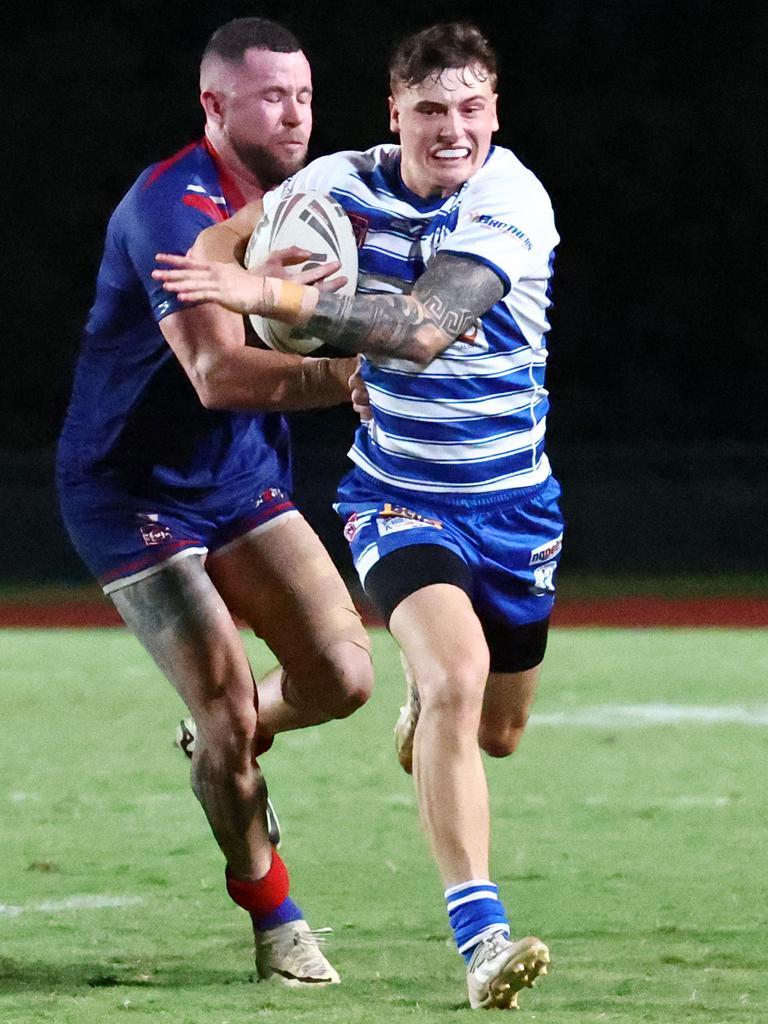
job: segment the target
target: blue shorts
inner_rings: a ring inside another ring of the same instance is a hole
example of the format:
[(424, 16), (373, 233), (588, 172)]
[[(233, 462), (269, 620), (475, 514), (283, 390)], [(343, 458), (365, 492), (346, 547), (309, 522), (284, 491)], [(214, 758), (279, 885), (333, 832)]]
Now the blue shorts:
[(514, 626), (538, 622), (549, 617), (554, 603), (554, 580), (562, 546), (563, 522), (558, 503), (560, 488), (555, 478), (494, 503), (469, 508), (437, 502), (431, 495), (381, 489), (368, 477), (354, 469), (340, 484), (336, 509), (345, 524), (344, 529), (363, 588), (368, 573), (386, 555), (410, 546), (435, 545), (449, 549), (465, 563), (471, 575), (470, 598), (479, 617)]
[(63, 520), (75, 548), (107, 594), (149, 576), (173, 560), (195, 554), (205, 555), (219, 550), (251, 531), (266, 528), (278, 517), (299, 514), (286, 491), (277, 487), (262, 488), (242, 495), (239, 501), (226, 503), (226, 507), (200, 509), (164, 497), (155, 501), (131, 495), (115, 487), (89, 483), (62, 487), (59, 493)]

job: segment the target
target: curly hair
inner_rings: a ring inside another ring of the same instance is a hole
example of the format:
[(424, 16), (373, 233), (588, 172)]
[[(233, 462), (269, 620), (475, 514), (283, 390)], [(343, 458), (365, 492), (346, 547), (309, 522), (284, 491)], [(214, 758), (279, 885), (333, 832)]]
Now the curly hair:
[(446, 68), (470, 68), (484, 72), (479, 77), (488, 79), (495, 90), (497, 79), (497, 60), (496, 53), (478, 28), (470, 23), (453, 22), (434, 25), (408, 37), (398, 44), (391, 58), (389, 68), (391, 89), (400, 84), (412, 88), (431, 76), (437, 77)]

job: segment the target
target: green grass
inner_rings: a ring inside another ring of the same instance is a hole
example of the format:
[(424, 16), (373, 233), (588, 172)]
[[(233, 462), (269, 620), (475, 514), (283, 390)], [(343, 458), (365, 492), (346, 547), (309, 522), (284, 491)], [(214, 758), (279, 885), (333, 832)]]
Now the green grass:
[[(1, 632), (0, 835), (0, 1023), (172, 1022), (176, 1024), (317, 1024), (430, 1024), (468, 1020), (461, 962), (449, 945), (440, 884), (417, 825), (411, 782), (398, 769), (391, 747), (391, 729), (402, 690), (393, 642), (376, 634), (377, 693), (353, 719), (281, 737), (263, 762), (286, 831), (283, 853), (294, 878), (294, 892), (314, 926), (333, 925), (330, 953), (345, 982), (339, 989), (300, 993), (252, 983), (248, 919), (224, 895), (222, 862), (187, 784), (185, 763), (170, 741), (182, 705), (131, 637), (119, 630), (68, 632)], [(488, 762), (494, 815), (493, 868), (518, 933), (536, 932), (551, 945), (555, 965), (549, 978), (523, 998), (518, 1021), (758, 1024), (768, 1004), (766, 726), (732, 723), (573, 726), (566, 717), (586, 708), (627, 704), (726, 705), (767, 712), (768, 649), (758, 631), (559, 631), (552, 636), (536, 713), (567, 715), (562, 723), (532, 722), (520, 751), (511, 760)], [(84, 897), (124, 898), (121, 907), (83, 907)], [(269, 654), (252, 642), (255, 667), (267, 669)]]

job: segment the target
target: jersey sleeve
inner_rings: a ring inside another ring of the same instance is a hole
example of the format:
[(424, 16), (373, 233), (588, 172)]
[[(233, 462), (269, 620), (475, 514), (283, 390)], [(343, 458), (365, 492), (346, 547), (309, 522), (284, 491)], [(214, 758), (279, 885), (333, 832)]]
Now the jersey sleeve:
[(164, 289), (161, 282), (154, 280), (151, 274), (157, 265), (155, 257), (158, 252), (185, 254), (202, 230), (225, 218), (215, 208), (208, 210), (196, 195), (191, 197), (181, 188), (174, 192), (155, 186), (143, 190), (138, 189), (133, 198), (133, 210), (124, 223), (123, 244), (136, 274), (148, 296), (155, 320), (159, 321), (168, 315), (186, 307), (177, 297)]
[(321, 169), (326, 160), (319, 159), (314, 161), (287, 179), (280, 185), (264, 195), (262, 199), (265, 216), (271, 217), (278, 203), (285, 197), (295, 192), (318, 191), (325, 192), (329, 190), (326, 186), (328, 174), (323, 174)]
[(371, 152), (343, 151), (338, 153), (318, 158), (313, 161), (263, 197), (265, 215), (270, 216), (276, 205), (283, 197), (295, 192), (319, 192), (330, 195), (336, 190), (345, 189), (350, 177), (358, 173), (371, 162)]
[(559, 240), (550, 201), (544, 189), (533, 174), (521, 167), (519, 172), (509, 172), (503, 164), (500, 169), (486, 168), (471, 181), (461, 202), (455, 228), (447, 234), (435, 251), (467, 257), (490, 267), (501, 278), (507, 294), (518, 281), (546, 265), (550, 254)]

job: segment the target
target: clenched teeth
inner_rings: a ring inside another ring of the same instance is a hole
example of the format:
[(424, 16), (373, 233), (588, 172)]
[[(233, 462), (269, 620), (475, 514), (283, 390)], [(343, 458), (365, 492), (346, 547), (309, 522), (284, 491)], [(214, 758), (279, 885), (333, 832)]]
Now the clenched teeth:
[(440, 159), (453, 159), (465, 157), (469, 156), (469, 150), (464, 148), (459, 149), (446, 149), (435, 152), (435, 156)]

